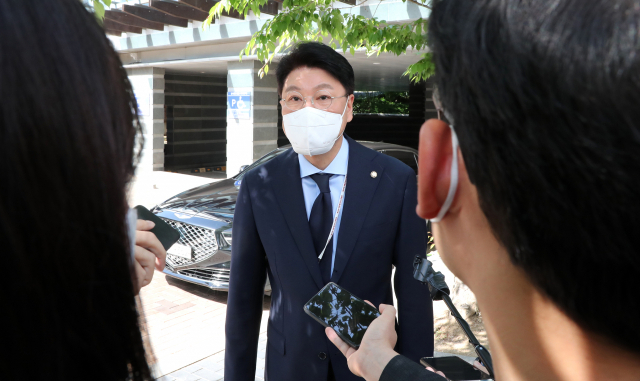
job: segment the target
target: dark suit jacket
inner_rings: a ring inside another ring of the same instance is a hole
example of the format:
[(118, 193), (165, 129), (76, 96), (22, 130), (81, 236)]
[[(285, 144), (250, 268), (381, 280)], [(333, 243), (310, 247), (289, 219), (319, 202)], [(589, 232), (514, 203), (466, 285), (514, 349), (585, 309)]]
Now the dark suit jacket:
[[(305, 208), (297, 154), (291, 149), (247, 174), (243, 179), (238, 196), (234, 218), (231, 269), (226, 322), (225, 381), (254, 380), (264, 285), (268, 274), (272, 289), (270, 314), (267, 331), (268, 339), (265, 368), (266, 379), (274, 381), (326, 381), (330, 362), (338, 381), (358, 380), (349, 370), (345, 358), (327, 338), (323, 327), (303, 311), (304, 304), (324, 286), (312, 240)], [(370, 300), (374, 305), (393, 303), (391, 280), (392, 268), (396, 266), (395, 289), (398, 302), (399, 318), (397, 351), (415, 361), (433, 353), (433, 313), (428, 288), (413, 278), (413, 260), (416, 255), (425, 256), (427, 241), (426, 223), (416, 215), (417, 191), (416, 176), (412, 169), (395, 159), (367, 148), (347, 137), (349, 145), (348, 179), (332, 280), (362, 299)], [(378, 172), (375, 178), (371, 176), (372, 171)]]

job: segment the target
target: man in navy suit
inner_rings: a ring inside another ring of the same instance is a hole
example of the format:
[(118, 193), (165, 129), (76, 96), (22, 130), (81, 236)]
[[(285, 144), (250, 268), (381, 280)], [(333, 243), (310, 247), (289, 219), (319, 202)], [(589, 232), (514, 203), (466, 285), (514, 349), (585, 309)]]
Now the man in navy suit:
[(293, 148), (247, 174), (240, 188), (234, 217), (232, 258), (226, 324), (225, 381), (254, 380), (264, 287), (268, 273), (272, 289), (265, 371), (265, 379), (275, 381), (293, 381), (358, 380), (349, 370), (345, 358), (327, 338), (323, 327), (304, 312), (303, 305), (330, 281), (377, 305), (393, 303), (391, 279), (394, 265), (396, 269), (394, 281), (399, 310), (396, 351), (415, 361), (433, 354), (433, 311), (427, 288), (413, 279), (413, 260), (416, 255), (424, 256), (427, 248), (427, 224), (416, 215), (417, 189), (415, 172), (400, 161), (364, 147), (344, 134), (346, 124), (352, 120), (354, 72), (347, 60), (328, 46), (317, 43), (302, 43), (281, 60), (276, 73), (282, 106), (283, 128)]

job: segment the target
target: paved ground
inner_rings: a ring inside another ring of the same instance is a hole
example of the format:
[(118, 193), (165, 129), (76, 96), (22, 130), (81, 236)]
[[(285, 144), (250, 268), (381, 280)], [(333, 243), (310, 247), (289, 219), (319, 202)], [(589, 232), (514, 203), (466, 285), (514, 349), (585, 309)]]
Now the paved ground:
[[(159, 381), (216, 381), (223, 380), (224, 372), (224, 351), (223, 351), (195, 363), (165, 376), (159, 379)], [(265, 353), (267, 342), (266, 333), (262, 332), (260, 336), (258, 347), (259, 350), (256, 367), (256, 381), (262, 381), (264, 376)]]
[[(158, 377), (171, 374), (161, 380), (220, 380), (223, 376), (222, 370), (224, 355), (224, 327), (226, 308), (227, 293), (208, 289), (170, 278), (163, 274), (156, 272), (152, 283), (141, 291), (141, 298), (146, 320), (145, 333), (148, 337), (155, 356), (154, 372)], [(262, 379), (264, 370), (264, 350), (266, 346), (266, 323), (269, 313), (270, 297), (265, 296), (264, 309), (259, 348), (257, 379)]]

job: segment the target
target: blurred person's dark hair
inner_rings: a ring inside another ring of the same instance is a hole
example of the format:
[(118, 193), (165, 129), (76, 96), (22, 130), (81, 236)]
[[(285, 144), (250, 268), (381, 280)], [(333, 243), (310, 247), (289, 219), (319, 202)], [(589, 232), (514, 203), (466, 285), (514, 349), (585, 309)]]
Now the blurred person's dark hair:
[(435, 0), (429, 26), (429, 38), (436, 65), (436, 82), (444, 109), (451, 116), (471, 182), (477, 187), (481, 206), (498, 240), (504, 245), (514, 264), (522, 268), (534, 284), (569, 316), (587, 330), (602, 335), (623, 348), (640, 354), (640, 327), (630, 312), (640, 310), (640, 298), (636, 295), (640, 287), (640, 118), (640, 9), (633, 0), (564, 0), (545, 2), (483, 0), (471, 1)]
[(3, 307), (2, 378), (62, 380), (139, 380), (151, 378), (142, 335), (140, 331), (133, 284), (129, 240), (125, 221), (128, 208), (125, 189), (132, 176), (139, 155), (141, 138), (135, 98), (124, 68), (100, 25), (78, 0), (49, 0), (45, 1), (3, 0), (0, 4), (0, 159), (2, 165), (0, 193), (0, 233), (3, 257), (0, 303)]
[(347, 95), (353, 94), (355, 87), (355, 79), (353, 68), (344, 56), (337, 52), (329, 46), (318, 42), (301, 42), (294, 46), (292, 50), (279, 61), (276, 71), (276, 77), (279, 97), (281, 96), (285, 80), (291, 72), (301, 67), (318, 68), (324, 70), (339, 81), (345, 89)]

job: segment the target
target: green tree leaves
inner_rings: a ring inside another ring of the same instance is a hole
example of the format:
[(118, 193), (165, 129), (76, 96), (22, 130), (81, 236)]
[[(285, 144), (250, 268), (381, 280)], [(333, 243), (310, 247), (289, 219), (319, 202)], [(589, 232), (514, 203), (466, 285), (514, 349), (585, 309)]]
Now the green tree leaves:
[(353, 105), (353, 113), (396, 114), (409, 114), (409, 96), (408, 92), (393, 92), (375, 93), (375, 92), (371, 94), (363, 93), (357, 93), (357, 95), (361, 94), (364, 96), (356, 96)]
[(425, 80), (435, 73), (435, 66), (432, 59), (432, 53), (422, 53), (422, 59), (408, 67), (404, 74), (410, 76), (412, 81), (417, 82), (423, 80)]
[[(261, 77), (268, 72), (270, 63), (275, 55), (298, 41), (327, 41), (333, 48), (341, 47), (344, 52), (349, 52), (353, 55), (358, 50), (364, 51), (369, 55), (389, 52), (397, 55), (404, 54), (411, 50), (423, 50), (427, 48), (427, 42), (425, 32), (427, 28), (427, 20), (421, 18), (406, 24), (389, 24), (383, 20), (379, 20), (375, 15), (376, 6), (371, 6), (374, 16), (370, 18), (351, 12), (353, 7), (335, 8), (336, 0), (283, 0), (283, 10), (265, 23), (259, 31), (255, 33), (240, 54), (240, 60), (243, 56), (254, 55), (265, 64), (259, 72)], [(208, 19), (204, 23), (203, 28), (209, 27), (215, 17), (219, 17), (223, 10), (228, 11), (233, 9), (246, 16), (250, 10), (259, 16), (259, 7), (266, 4), (268, 0), (221, 0), (211, 8)], [(434, 69), (430, 54), (426, 53), (418, 62), (409, 66), (404, 74), (410, 76), (413, 81), (423, 80), (432, 75)], [(431, 0), (403, 0), (428, 8)]]
[(107, 10), (110, 6), (112, 1), (110, 0), (92, 0), (94, 11), (94, 13), (97, 19), (101, 21), (104, 19), (105, 13), (105, 7)]

